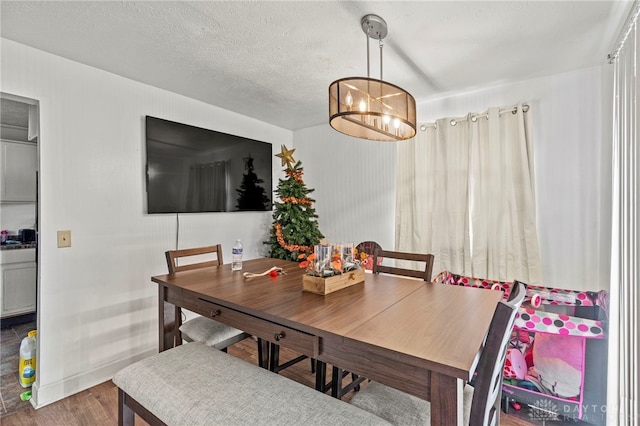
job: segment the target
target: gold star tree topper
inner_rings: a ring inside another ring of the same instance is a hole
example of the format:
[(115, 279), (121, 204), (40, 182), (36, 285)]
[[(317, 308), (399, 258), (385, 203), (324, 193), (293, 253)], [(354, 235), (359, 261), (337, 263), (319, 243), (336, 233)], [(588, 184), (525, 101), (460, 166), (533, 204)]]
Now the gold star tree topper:
[(281, 166), (285, 166), (285, 164), (286, 164), (288, 168), (292, 168), (292, 164), (295, 164), (295, 161), (293, 157), (293, 153), (296, 149), (287, 149), (285, 145), (281, 145), (281, 152), (275, 155), (280, 158), (281, 158)]

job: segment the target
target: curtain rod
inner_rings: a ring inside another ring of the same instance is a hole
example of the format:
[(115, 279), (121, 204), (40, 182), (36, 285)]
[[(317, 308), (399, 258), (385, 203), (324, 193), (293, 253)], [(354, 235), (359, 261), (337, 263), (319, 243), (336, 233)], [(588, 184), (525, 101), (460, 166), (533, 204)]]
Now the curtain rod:
[(640, 0), (635, 0), (631, 10), (627, 19), (616, 41), (615, 48), (611, 53), (607, 55), (608, 62), (611, 64), (615, 62), (627, 39), (637, 21), (640, 14)]
[[(488, 118), (488, 111), (481, 114), (477, 114), (469, 113), (467, 116), (455, 118), (452, 118), (449, 122), (450, 126), (455, 126), (459, 122), (470, 120), (473, 122), (477, 121), (478, 118)], [(509, 112), (516, 114), (518, 110), (518, 106), (512, 106), (514, 107), (499, 110), (499, 116)], [(420, 130), (425, 131), (429, 127), (435, 128), (437, 127), (435, 122), (431, 123), (420, 124)], [(530, 107), (528, 104), (524, 103), (522, 105), (522, 112), (525, 113), (529, 111)]]

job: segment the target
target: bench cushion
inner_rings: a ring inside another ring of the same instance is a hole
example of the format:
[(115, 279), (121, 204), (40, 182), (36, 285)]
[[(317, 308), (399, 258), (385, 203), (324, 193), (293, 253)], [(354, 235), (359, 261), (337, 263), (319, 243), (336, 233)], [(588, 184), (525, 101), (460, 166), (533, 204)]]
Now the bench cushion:
[(210, 424), (237, 425), (259, 424), (266, 425), (366, 425), (389, 424), (380, 418), (356, 407), (316, 391), (311, 388), (266, 370), (223, 352), (212, 349), (198, 342), (181, 345), (133, 364), (117, 373), (112, 380), (117, 386), (168, 425)]

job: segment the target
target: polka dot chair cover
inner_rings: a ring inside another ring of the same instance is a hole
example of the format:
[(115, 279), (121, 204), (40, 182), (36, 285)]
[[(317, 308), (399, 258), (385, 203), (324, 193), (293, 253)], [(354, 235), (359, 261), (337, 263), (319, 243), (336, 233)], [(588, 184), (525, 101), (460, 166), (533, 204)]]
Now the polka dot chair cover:
[[(601, 321), (582, 318), (550, 312), (546, 312), (542, 309), (536, 309), (529, 305), (521, 307), (517, 315), (514, 328), (535, 332), (541, 332), (553, 334), (603, 339), (607, 336)], [(527, 294), (529, 301), (533, 295), (540, 295), (542, 305), (587, 306), (600, 306), (607, 315), (608, 313), (608, 294), (605, 290), (598, 293), (577, 291), (528, 285)], [(434, 283), (457, 285), (479, 288), (501, 290), (505, 299), (509, 297), (513, 283), (458, 275), (444, 270), (433, 279)]]
[[(596, 315), (606, 321), (608, 314), (609, 296), (606, 291), (594, 292), (582, 292), (528, 285), (525, 302), (517, 314), (512, 341), (512, 345), (515, 338), (518, 349), (513, 350), (511, 355), (519, 356), (519, 351), (523, 351), (528, 369), (524, 380), (520, 380), (516, 370), (505, 369), (503, 388), (503, 393), (514, 400), (519, 400), (538, 406), (553, 407), (552, 411), (577, 419), (596, 415), (585, 411), (585, 399), (588, 392), (588, 401), (599, 401), (601, 406), (606, 403), (606, 390), (601, 389), (598, 382), (591, 381), (591, 376), (597, 376), (594, 372), (586, 372), (587, 342), (598, 343), (602, 339), (606, 339), (606, 332), (601, 321), (544, 311), (551, 308), (544, 305), (555, 305), (553, 309), (560, 312), (575, 312), (577, 306), (596, 307), (605, 315)], [(486, 289), (501, 290), (505, 299), (509, 297), (513, 283), (458, 275), (444, 270), (433, 279), (434, 283), (466, 286)], [(561, 353), (560, 358), (549, 356), (542, 356), (537, 352), (528, 352), (528, 348), (542, 349), (541, 343), (548, 339), (553, 343), (546, 349)], [(568, 368), (566, 363), (570, 356), (577, 356), (579, 363)], [(522, 362), (521, 358), (511, 357), (512, 368), (514, 362)], [(572, 351), (567, 348), (567, 344), (575, 344), (577, 348)], [(538, 380), (535, 385), (531, 374), (532, 369)], [(530, 337), (524, 345), (521, 339), (523, 335)], [(596, 424), (603, 424), (601, 420), (596, 420)], [(566, 335), (574, 338), (563, 339)], [(587, 379), (591, 385), (587, 389)], [(560, 364), (563, 368), (557, 369)], [(598, 345), (591, 348), (602, 347)]]

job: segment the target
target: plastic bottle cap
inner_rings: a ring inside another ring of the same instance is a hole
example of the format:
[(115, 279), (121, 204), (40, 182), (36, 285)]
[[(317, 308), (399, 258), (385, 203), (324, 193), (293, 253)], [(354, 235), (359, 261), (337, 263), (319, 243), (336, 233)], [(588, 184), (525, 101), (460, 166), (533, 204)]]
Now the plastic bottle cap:
[(32, 330), (28, 332), (28, 337), (36, 337), (37, 335), (37, 330)]

